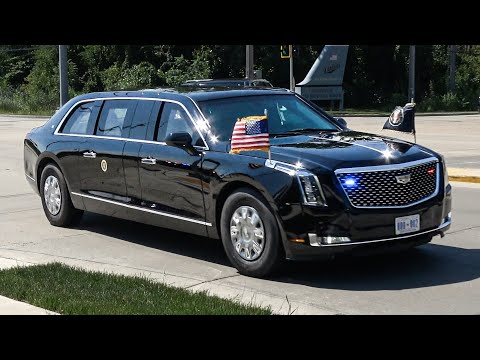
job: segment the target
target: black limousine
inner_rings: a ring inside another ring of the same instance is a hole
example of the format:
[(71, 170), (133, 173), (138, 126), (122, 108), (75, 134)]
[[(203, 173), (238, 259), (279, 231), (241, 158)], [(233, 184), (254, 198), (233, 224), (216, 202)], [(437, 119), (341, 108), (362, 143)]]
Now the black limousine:
[[(228, 259), (243, 274), (260, 277), (272, 273), (285, 259), (302, 260), (347, 253), (380, 251), (392, 248), (405, 249), (429, 242), (435, 234), (443, 236), (451, 223), (451, 190), (443, 157), (430, 149), (398, 139), (351, 131), (341, 119), (335, 118), (300, 96), (287, 90), (274, 89), (161, 89), (140, 91), (91, 93), (73, 98), (43, 125), (30, 131), (24, 141), (24, 167), (27, 180), (40, 196), (46, 217), (53, 226), (69, 226), (78, 221), (85, 210), (222, 240)], [(237, 151), (231, 151), (234, 139)]]

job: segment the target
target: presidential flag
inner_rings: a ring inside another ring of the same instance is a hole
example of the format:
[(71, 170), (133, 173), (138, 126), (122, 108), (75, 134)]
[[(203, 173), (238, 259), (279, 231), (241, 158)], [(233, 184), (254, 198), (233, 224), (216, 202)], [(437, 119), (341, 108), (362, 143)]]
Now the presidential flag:
[(237, 120), (234, 127), (232, 135), (230, 153), (238, 153), (242, 151), (252, 151), (256, 150), (261, 151), (270, 151), (270, 146), (268, 128), (267, 116), (249, 116)]
[(397, 106), (384, 124), (383, 129), (415, 134), (415, 103), (408, 103), (403, 107)]

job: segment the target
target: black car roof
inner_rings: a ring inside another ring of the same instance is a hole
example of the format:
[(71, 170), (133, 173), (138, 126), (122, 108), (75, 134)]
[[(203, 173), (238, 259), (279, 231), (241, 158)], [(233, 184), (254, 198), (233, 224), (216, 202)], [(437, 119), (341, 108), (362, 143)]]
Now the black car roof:
[(223, 98), (247, 96), (266, 95), (292, 95), (293, 93), (288, 90), (281, 88), (258, 88), (254, 87), (248, 88), (229, 88), (221, 87), (217, 88), (213, 87), (203, 88), (180, 87), (176, 88), (170, 88), (148, 89), (136, 91), (127, 91), (105, 92), (90, 93), (82, 95), (76, 98), (76, 100), (84, 100), (92, 98), (123, 97), (140, 97), (163, 98), (174, 100), (183, 100), (187, 97), (192, 99), (195, 101), (203, 101)]

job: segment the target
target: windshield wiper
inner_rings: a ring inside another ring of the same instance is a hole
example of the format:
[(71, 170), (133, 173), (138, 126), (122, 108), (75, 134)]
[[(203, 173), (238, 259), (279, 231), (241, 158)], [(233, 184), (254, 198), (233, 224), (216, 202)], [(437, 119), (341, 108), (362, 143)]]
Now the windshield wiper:
[(310, 128), (302, 128), (298, 129), (294, 129), (279, 133), (273, 133), (270, 135), (277, 136), (284, 136), (301, 134), (315, 132), (336, 132), (340, 130), (336, 129), (328, 129)]

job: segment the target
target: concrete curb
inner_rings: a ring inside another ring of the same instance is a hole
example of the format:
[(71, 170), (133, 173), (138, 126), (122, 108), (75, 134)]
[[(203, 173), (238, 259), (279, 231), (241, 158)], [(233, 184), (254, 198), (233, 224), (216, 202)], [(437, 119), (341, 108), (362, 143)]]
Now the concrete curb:
[(454, 181), (474, 183), (480, 183), (480, 169), (464, 168), (448, 168), (449, 179), (450, 181)]

